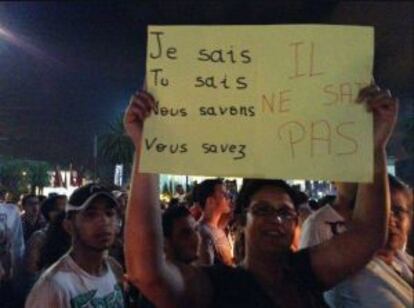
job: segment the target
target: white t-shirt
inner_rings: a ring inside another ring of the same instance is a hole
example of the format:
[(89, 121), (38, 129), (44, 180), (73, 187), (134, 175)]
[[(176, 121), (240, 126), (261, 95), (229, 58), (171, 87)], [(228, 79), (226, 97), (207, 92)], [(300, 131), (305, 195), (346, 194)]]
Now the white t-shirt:
[(301, 249), (314, 246), (331, 239), (334, 235), (342, 233), (346, 230), (344, 222), (344, 218), (334, 209), (333, 209), (331, 205), (327, 204), (309, 216), (302, 225), (302, 229), (300, 241), (300, 247)]
[(101, 276), (94, 276), (81, 269), (67, 253), (58, 261), (44, 272), (32, 289), (27, 299), (25, 307), (30, 308), (59, 307), (83, 308), (96, 307), (104, 308), (108, 307), (113, 308), (124, 307), (124, 301), (121, 288), (118, 284), (115, 276), (107, 260), (106, 263), (107, 272)]
[(219, 228), (214, 228), (206, 224), (199, 224), (199, 230), (201, 237), (201, 243), (200, 245), (201, 255), (208, 255), (210, 261), (202, 260), (202, 265), (211, 265), (219, 261), (227, 265), (233, 265), (233, 253), (232, 246), (231, 242), (229, 238), (223, 230)]
[(324, 297), (329, 306), (335, 308), (365, 308), (414, 307), (413, 259), (413, 258), (406, 253), (401, 251), (391, 266), (387, 264), (378, 257), (374, 257), (366, 267), (356, 274), (339, 284), (334, 288), (324, 294)]
[[(0, 203), (0, 254), (3, 254), (7, 252), (10, 253), (12, 259), (11, 262), (13, 267), (20, 267), (24, 253), (25, 247), (21, 219), (18, 210), (16, 206), (12, 204), (8, 204)], [(1, 257), (0, 260), (1, 263)]]

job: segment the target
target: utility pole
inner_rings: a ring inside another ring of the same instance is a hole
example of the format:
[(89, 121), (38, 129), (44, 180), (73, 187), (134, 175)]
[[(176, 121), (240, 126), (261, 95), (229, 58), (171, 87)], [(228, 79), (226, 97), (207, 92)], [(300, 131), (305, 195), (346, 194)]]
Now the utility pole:
[(93, 141), (93, 149), (94, 167), (94, 182), (98, 181), (97, 180), (97, 159), (98, 153), (97, 136), (95, 133)]

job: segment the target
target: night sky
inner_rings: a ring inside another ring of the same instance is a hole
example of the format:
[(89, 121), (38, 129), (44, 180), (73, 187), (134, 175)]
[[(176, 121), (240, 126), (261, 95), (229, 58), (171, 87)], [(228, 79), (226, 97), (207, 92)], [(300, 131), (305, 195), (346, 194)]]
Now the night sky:
[(313, 4), (308, 1), (210, 1), (139, 1), (144, 3), (130, 4), (123, 2), (98, 1), (85, 4), (80, 2), (40, 3), (32, 2), (0, 3), (0, 155), (11, 155), (15, 157), (44, 160), (54, 163), (91, 166), (93, 150), (93, 135), (104, 132), (107, 124), (114, 120), (126, 106), (131, 93), (142, 84), (145, 68), (146, 25), (151, 24), (269, 24), (292, 23), (325, 23), (376, 25), (376, 60), (375, 73), (379, 82), (387, 85), (408, 104), (412, 104), (414, 79), (413, 74), (413, 4), (384, 2), (374, 3), (330, 1)]

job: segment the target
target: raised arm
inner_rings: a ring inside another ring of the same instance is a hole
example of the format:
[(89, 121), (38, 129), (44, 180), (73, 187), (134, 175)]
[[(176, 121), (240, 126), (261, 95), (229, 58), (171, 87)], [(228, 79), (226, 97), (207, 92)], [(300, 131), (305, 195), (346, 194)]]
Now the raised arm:
[(158, 183), (158, 175), (140, 173), (139, 166), (143, 126), (143, 122), (150, 114), (154, 104), (154, 100), (148, 93), (141, 91), (132, 96), (124, 117), (124, 125), (127, 133), (133, 142), (136, 150), (132, 169), (130, 193), (126, 216), (125, 235), (126, 243), (125, 247), (126, 263), (128, 279), (135, 285), (158, 307), (178, 307), (184, 288), (183, 278), (178, 268), (166, 262), (163, 252), (163, 242), (161, 226), (161, 212), (159, 204)]
[(362, 89), (358, 98), (358, 102), (365, 102), (368, 110), (373, 113), (374, 121), (374, 178), (372, 183), (362, 183), (358, 185), (356, 204), (348, 231), (310, 249), (312, 267), (316, 275), (326, 288), (330, 288), (342, 280), (364, 267), (373, 256), (376, 250), (382, 247), (385, 242), (387, 233), (387, 222), (390, 210), (390, 195), (388, 183), (386, 164), (386, 146), (391, 135), (396, 121), (398, 110), (398, 100), (392, 97), (389, 91), (382, 90), (373, 84), (372, 86)]

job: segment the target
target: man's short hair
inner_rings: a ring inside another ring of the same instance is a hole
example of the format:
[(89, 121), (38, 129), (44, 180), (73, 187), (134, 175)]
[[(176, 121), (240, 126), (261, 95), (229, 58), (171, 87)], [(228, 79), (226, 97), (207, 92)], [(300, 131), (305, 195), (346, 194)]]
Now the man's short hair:
[(183, 218), (187, 217), (191, 215), (190, 211), (185, 207), (183, 206), (178, 206), (174, 207), (170, 207), (166, 210), (164, 212), (162, 215), (162, 224), (163, 234), (165, 238), (170, 238), (172, 234), (175, 221), (181, 218)]
[(42, 215), (46, 218), (47, 221), (49, 221), (49, 213), (53, 211), (57, 210), (58, 200), (65, 197), (64, 195), (52, 194), (54, 195), (50, 196), (44, 200), (41, 204), (41, 211)]
[[(336, 196), (331, 194), (328, 194), (319, 199), (317, 203), (317, 207), (318, 209), (328, 204), (332, 205), (335, 201), (336, 200)], [(351, 203), (353, 204), (356, 202), (354, 201)]]
[(197, 189), (197, 197), (196, 197), (199, 203), (201, 208), (204, 209), (206, 204), (207, 198), (213, 196), (217, 185), (223, 185), (223, 180), (221, 179), (207, 179), (200, 183), (200, 184)]
[(408, 201), (408, 208), (411, 212), (413, 209), (413, 193), (411, 187), (409, 186), (405, 183), (399, 178), (390, 174), (388, 174), (388, 178), (391, 192), (392, 191), (396, 191), (401, 192), (407, 197)]
[(34, 194), (26, 194), (22, 199), (22, 206), (25, 206), (27, 202), (30, 198), (36, 198), (38, 197)]
[(244, 179), (240, 192), (236, 200), (236, 210), (237, 214), (244, 213), (249, 206), (252, 196), (256, 193), (261, 189), (266, 186), (273, 187), (279, 189), (288, 194), (292, 201), (296, 211), (299, 205), (297, 195), (297, 191), (292, 188), (286, 181), (277, 179)]

